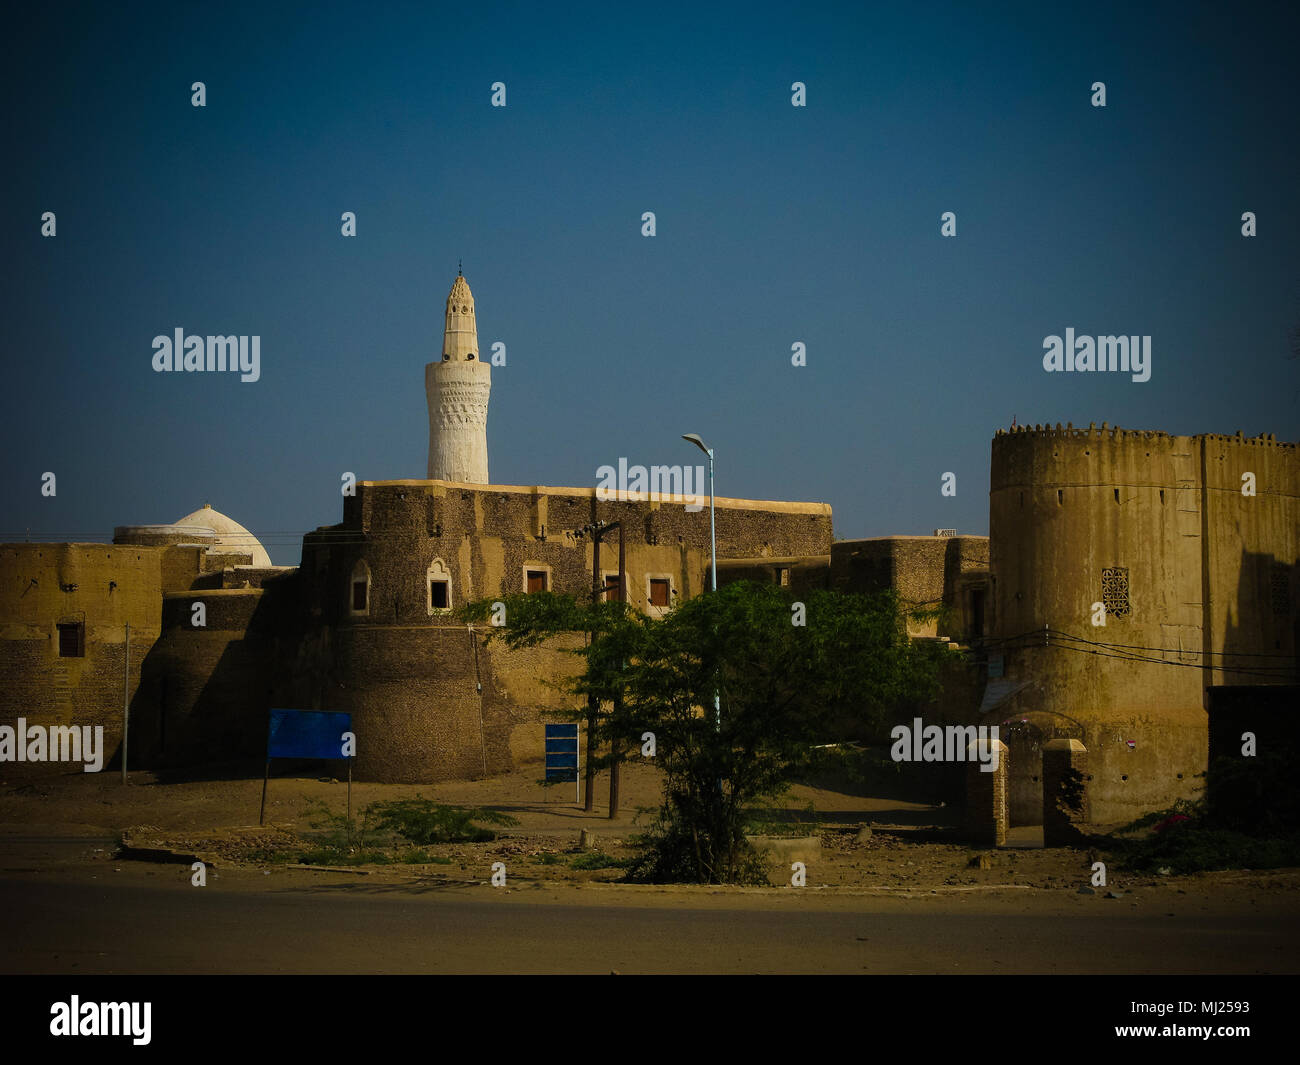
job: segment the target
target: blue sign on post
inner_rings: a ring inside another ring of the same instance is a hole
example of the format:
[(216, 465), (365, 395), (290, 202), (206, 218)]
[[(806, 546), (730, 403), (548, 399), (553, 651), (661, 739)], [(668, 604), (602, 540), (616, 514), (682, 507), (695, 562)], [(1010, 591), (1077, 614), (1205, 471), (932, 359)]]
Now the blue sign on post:
[(351, 717), (349, 713), (341, 712), (271, 708), (269, 714), (266, 765), (259, 823), (263, 825), (271, 759), (276, 758), (297, 758), (331, 760), (346, 759), (348, 763), (348, 780), (347, 815), (350, 822), (351, 815), (351, 766), (355, 750), (355, 742), (347, 743), (345, 734), (351, 735)]
[(577, 723), (570, 724), (545, 724), (545, 780), (561, 782), (572, 780), (575, 784), (575, 801), (577, 801), (577, 794), (579, 758), (579, 736)]
[(277, 709), (270, 709), (267, 758), (340, 759), (348, 756), (343, 753), (343, 734), (351, 731), (350, 713), (341, 712)]

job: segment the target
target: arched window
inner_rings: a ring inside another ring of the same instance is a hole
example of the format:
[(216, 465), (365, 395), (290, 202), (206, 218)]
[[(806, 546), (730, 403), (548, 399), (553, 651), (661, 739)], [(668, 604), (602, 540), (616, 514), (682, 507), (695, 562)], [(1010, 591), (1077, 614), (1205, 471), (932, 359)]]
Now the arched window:
[(430, 615), (447, 612), (452, 609), (452, 581), (450, 572), (444, 562), (439, 558), (435, 558), (429, 566), (426, 577), (427, 599), (427, 608)]
[(354, 616), (368, 615), (371, 598), (371, 574), (367, 563), (362, 559), (357, 561), (353, 569), (349, 590), (349, 599), (350, 613)]

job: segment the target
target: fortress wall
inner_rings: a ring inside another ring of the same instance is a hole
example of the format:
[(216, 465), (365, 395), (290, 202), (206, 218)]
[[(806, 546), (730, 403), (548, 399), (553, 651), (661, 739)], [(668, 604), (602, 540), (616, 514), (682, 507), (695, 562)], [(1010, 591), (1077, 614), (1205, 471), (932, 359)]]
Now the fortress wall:
[[(145, 662), (138, 698), (133, 702), (131, 722), (131, 764), (151, 768), (179, 767), (242, 759), (254, 764), (264, 755), (269, 708), (288, 696), (280, 663), (292, 641), (292, 630), (286, 626), (290, 596), (262, 589), (204, 589), (167, 595), (163, 600), (162, 632)], [(206, 626), (195, 627), (193, 606), (200, 602), (205, 606)]]
[(561, 649), (582, 644), (579, 637), (559, 639), (543, 647), (511, 651), (496, 642), (484, 645), (482, 629), (471, 634), (464, 625), (425, 625), (413, 626), (360, 626), (340, 628), (329, 633), (327, 661), (322, 658), (318, 691), (292, 705), (351, 712), (358, 741), (356, 779), (416, 783), (472, 778), (505, 772), (522, 763), (540, 763), (544, 752), (542, 711), (579, 702), (549, 687), (571, 674), (578, 660)]

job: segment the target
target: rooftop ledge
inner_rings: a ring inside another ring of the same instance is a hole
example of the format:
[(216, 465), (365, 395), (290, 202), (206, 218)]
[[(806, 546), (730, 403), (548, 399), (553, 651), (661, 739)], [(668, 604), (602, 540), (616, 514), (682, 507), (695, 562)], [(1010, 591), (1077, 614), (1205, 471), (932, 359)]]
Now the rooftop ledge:
[[(589, 487), (521, 486), (471, 483), (422, 479), (405, 480), (359, 481), (358, 485), (370, 487), (390, 487), (403, 486), (428, 489), (437, 488), (485, 493), (528, 495), (563, 496), (593, 500), (597, 490), (595, 486)], [(754, 500), (722, 497), (715, 497), (715, 507), (729, 509), (747, 509), (830, 517), (833, 512), (829, 503)], [(690, 497), (679, 495), (661, 495), (655, 500), (648, 500), (649, 493), (630, 493), (627, 500), (609, 499), (608, 503), (649, 501), (675, 505), (686, 505)], [(708, 495), (701, 495), (692, 500), (693, 504), (708, 508)]]

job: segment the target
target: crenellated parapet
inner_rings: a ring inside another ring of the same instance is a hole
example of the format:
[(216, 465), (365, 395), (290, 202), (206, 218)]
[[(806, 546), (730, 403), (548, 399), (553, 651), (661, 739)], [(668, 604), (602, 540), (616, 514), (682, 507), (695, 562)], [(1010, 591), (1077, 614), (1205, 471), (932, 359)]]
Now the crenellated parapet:
[[(1136, 440), (1169, 439), (1171, 434), (1157, 430), (1132, 430), (1110, 425), (1104, 421), (1099, 428), (1094, 421), (1087, 428), (1077, 427), (1068, 422), (1063, 426), (1058, 421), (1054, 428), (1051, 424), (1019, 425), (995, 430), (994, 439), (1036, 437), (1086, 439)], [(1278, 441), (1274, 433), (1261, 433), (1253, 437), (1246, 437), (1240, 430), (1233, 434), (1197, 434), (1189, 438), (1195, 440), (1218, 441), (1256, 446), (1270, 446), (1293, 450), (1300, 445), (1294, 442)]]

